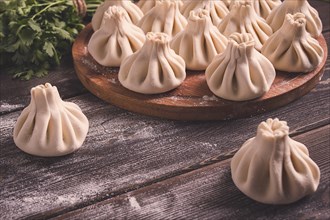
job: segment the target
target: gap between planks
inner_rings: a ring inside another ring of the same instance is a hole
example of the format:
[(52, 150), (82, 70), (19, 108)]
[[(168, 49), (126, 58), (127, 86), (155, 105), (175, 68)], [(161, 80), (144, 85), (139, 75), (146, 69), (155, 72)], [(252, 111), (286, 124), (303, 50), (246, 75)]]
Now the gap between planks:
[[(68, 213), (76, 211), (95, 204), (111, 199), (115, 198), (124, 194), (130, 193), (137, 190), (157, 184), (161, 183), (161, 182), (176, 178), (183, 175), (187, 175), (192, 172), (195, 172), (201, 168), (205, 168), (209, 166), (222, 166), (225, 164), (229, 163), (231, 159), (237, 151), (239, 149), (236, 149), (225, 154), (202, 161), (195, 165), (189, 167), (183, 168), (179, 171), (173, 173), (144, 183), (131, 188), (128, 188), (112, 192), (111, 194), (107, 193), (103, 193), (98, 197), (87, 202), (84, 202), (67, 209), (63, 209), (58, 212), (51, 213), (47, 215), (47, 212), (39, 213), (35, 215), (30, 217), (34, 219), (55, 218)], [(328, 129), (329, 131), (330, 118), (319, 121), (301, 128), (297, 129), (290, 133), (290, 137), (296, 137), (303, 136), (315, 130), (322, 129)]]

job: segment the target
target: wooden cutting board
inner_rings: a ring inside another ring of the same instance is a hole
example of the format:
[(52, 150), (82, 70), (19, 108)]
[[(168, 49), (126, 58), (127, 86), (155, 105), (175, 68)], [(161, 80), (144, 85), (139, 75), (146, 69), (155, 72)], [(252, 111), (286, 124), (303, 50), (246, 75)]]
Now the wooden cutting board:
[(111, 68), (102, 66), (95, 61), (88, 52), (87, 47), (88, 42), (93, 32), (91, 25), (90, 23), (77, 37), (72, 49), (74, 65), (77, 75), (85, 87), (92, 93), (105, 101), (124, 109), (146, 115), (178, 120), (222, 120), (250, 116), (262, 113), (285, 105), (295, 100), (304, 95), (314, 88), (321, 78), (323, 74), (328, 52), (326, 42), (323, 36), (320, 36), (318, 40), (323, 49), (325, 54), (321, 63), (313, 72), (303, 74), (295, 73), (284, 73), (277, 71), (276, 78), (269, 92), (257, 99), (239, 102), (229, 101), (215, 96), (209, 89), (203, 72), (187, 72), (187, 77), (181, 86), (169, 92), (156, 95), (146, 95), (133, 92), (123, 87), (118, 80), (118, 74), (119, 68)]

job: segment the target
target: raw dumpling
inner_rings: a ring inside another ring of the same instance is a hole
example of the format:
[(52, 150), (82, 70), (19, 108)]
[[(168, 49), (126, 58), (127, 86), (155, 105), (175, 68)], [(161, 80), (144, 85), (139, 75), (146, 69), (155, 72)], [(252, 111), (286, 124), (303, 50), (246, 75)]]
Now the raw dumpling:
[(179, 32), (184, 29), (187, 23), (186, 18), (180, 13), (179, 6), (179, 2), (175, 0), (157, 0), (155, 6), (148, 12), (145, 15), (139, 22), (138, 25), (145, 33), (152, 32), (162, 32), (168, 34), (171, 38)]
[(212, 21), (214, 25), (218, 25), (225, 16), (229, 13), (228, 9), (224, 3), (225, 2), (220, 1), (210, 0), (195, 0), (193, 1), (189, 0), (185, 0), (181, 10), (182, 14), (187, 18), (190, 16), (190, 12), (197, 9), (204, 9), (208, 11), (210, 15)]
[[(139, 0), (137, 4), (140, 8), (144, 14), (145, 14), (150, 10), (156, 5), (156, 1), (160, 1), (158, 0)], [(183, 4), (182, 0), (176, 0), (178, 3), (180, 8)]]
[(315, 38), (316, 38), (321, 35), (322, 29), (322, 23), (319, 17), (319, 15), (317, 11), (311, 6), (310, 5), (307, 0), (284, 0), (282, 4), (273, 10), (271, 13), (267, 18), (267, 22), (272, 28), (274, 32), (278, 30), (282, 25), (285, 19), (285, 17), (287, 13), (294, 14), (298, 12), (299, 12), (303, 13), (306, 17), (306, 28), (309, 33)]
[(64, 102), (60, 97), (57, 88), (48, 83), (37, 86), (31, 89), (31, 102), (22, 112), (15, 125), (13, 136), (15, 144), (22, 150), (27, 153), (38, 156), (43, 156), (48, 157), (65, 155), (71, 153), (81, 147), (88, 132), (89, 124), (88, 120), (81, 110), (76, 104), (69, 102)]
[(205, 70), (212, 60), (214, 56), (224, 51), (226, 47), (227, 43), (227, 38), (220, 33), (216, 26), (213, 25), (207, 10), (199, 9), (191, 12), (188, 20), (188, 24), (184, 30), (177, 34), (173, 39), (171, 43), (171, 48), (184, 59), (186, 63), (187, 69), (194, 70)]
[(294, 140), (289, 137), (289, 128), (286, 122), (275, 119), (270, 119), (259, 124), (256, 137), (247, 140), (231, 160), (231, 168), (232, 178), (235, 184), (244, 194), (253, 199), (260, 202), (270, 204), (288, 204), (296, 201), (309, 194), (315, 192), (318, 186), (320, 178), (320, 171), (317, 165), (309, 156), (309, 152), (305, 145)]
[[(281, 4), (281, 0), (252, 0), (252, 4), (255, 10), (258, 15), (265, 19), (267, 19), (268, 16), (274, 8)], [(232, 0), (231, 3), (232, 6), (233, 4), (233, 2), (236, 1), (241, 1), (239, 0)]]
[(255, 11), (251, 1), (245, 0), (237, 1), (234, 2), (230, 12), (221, 22), (218, 27), (221, 33), (228, 37), (231, 34), (235, 32), (242, 33), (251, 33), (255, 41), (255, 48), (260, 51), (262, 46), (273, 32), (271, 28), (264, 19), (257, 15)]
[(229, 9), (230, 6), (232, 1), (235, 1), (233, 0), (218, 0), (221, 1), (225, 4), (228, 9)]
[(100, 28), (102, 21), (104, 12), (111, 6), (120, 6), (124, 8), (127, 12), (132, 22), (132, 23), (137, 24), (139, 20), (143, 17), (143, 13), (140, 9), (139, 7), (129, 0), (105, 0), (96, 10), (94, 16), (93, 14), (92, 23), (91, 21), (94, 32)]
[(120, 68), (118, 77), (121, 84), (128, 89), (139, 93), (152, 94), (162, 93), (173, 89), (179, 86), (184, 80), (186, 76), (184, 60), (171, 49), (169, 45), (170, 37), (164, 33), (159, 33), (149, 32), (146, 36), (146, 42), (142, 48), (132, 55), (123, 60), (123, 62)]
[(206, 80), (209, 88), (214, 94), (222, 98), (235, 101), (240, 101), (253, 99), (261, 96), (269, 90), (275, 78), (276, 73), (274, 68), (270, 61), (254, 48), (254, 41), (252, 35), (248, 33), (243, 34), (235, 33), (230, 36), (226, 50), (222, 53), (216, 56), (206, 70)]
[(104, 66), (116, 67), (120, 66), (121, 63), (124, 58), (132, 54), (136, 51), (142, 47), (145, 40), (145, 35), (143, 31), (138, 27), (131, 23), (131, 22), (127, 17), (127, 12), (122, 7), (118, 6), (111, 6), (104, 14), (101, 27), (96, 31), (93, 34), (88, 44), (88, 50), (92, 57), (100, 64)]
[(310, 34), (306, 30), (306, 22), (305, 15), (301, 13), (296, 13), (295, 15), (287, 14), (285, 18), (284, 23), (280, 29), (276, 32), (267, 40), (262, 49), (262, 54), (266, 56), (274, 65), (275, 69), (283, 71), (292, 72), (307, 72), (311, 71), (317, 67), (322, 60), (324, 54), (323, 50), (316, 39), (312, 38)]

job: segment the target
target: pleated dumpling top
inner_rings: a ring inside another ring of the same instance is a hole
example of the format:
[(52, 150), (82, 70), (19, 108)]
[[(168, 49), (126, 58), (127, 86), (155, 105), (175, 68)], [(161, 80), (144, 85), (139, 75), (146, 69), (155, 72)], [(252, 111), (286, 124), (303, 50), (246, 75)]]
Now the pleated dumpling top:
[(166, 33), (159, 33), (149, 32), (146, 36), (146, 41), (142, 48), (130, 56), (123, 60), (118, 76), (120, 83), (126, 88), (135, 92), (146, 94), (156, 94), (169, 91), (179, 86), (184, 80), (186, 76), (184, 60), (171, 49), (169, 44), (170, 38)]
[(274, 65), (275, 69), (288, 72), (309, 72), (315, 69), (321, 62), (324, 55), (323, 50), (318, 41), (311, 36), (306, 30), (306, 18), (304, 14), (300, 13), (293, 14), (287, 14), (285, 18), (284, 22), (281, 28), (272, 35), (266, 42), (263, 46), (261, 51), (263, 55), (267, 57)]
[(217, 26), (221, 21), (229, 12), (228, 8), (227, 7), (224, 2), (220, 1), (208, 0), (192, 0), (194, 1), (188, 0), (183, 0), (183, 5), (181, 9), (182, 14), (187, 18), (190, 16), (190, 12), (199, 9), (204, 9), (208, 11), (210, 15), (211, 21), (212, 19), (213, 24)]
[(96, 31), (101, 25), (103, 17), (104, 12), (107, 11), (110, 6), (120, 6), (124, 8), (127, 12), (132, 23), (137, 24), (144, 14), (143, 13), (138, 6), (133, 3), (132, 1), (128, 0), (105, 0), (96, 10), (93, 16), (92, 21), (92, 26), (94, 31)]
[(270, 61), (254, 48), (254, 40), (251, 34), (247, 33), (243, 34), (235, 33), (230, 36), (226, 50), (222, 53), (214, 57), (211, 63), (207, 68), (205, 73), (208, 86), (214, 94), (222, 98), (234, 101), (243, 101), (253, 99), (259, 97), (268, 92), (275, 78), (276, 74), (275, 70)]
[[(144, 14), (145, 14), (155, 6), (157, 1), (160, 1), (158, 0), (139, 0), (137, 3), (137, 4), (140, 8)], [(181, 8), (183, 4), (182, 0), (176, 0), (176, 1), (179, 6), (179, 8)]]
[(256, 136), (246, 141), (234, 156), (231, 161), (231, 168), (232, 178), (235, 184), (244, 194), (253, 199), (262, 203), (271, 204), (288, 204), (296, 201), (307, 195), (315, 192), (319, 184), (320, 178), (320, 171), (317, 165), (309, 156), (309, 152), (305, 145), (290, 138), (289, 135), (289, 128), (286, 122), (275, 119), (270, 119), (259, 124)]
[(110, 6), (104, 14), (101, 27), (93, 33), (90, 39), (87, 47), (89, 52), (94, 59), (100, 64), (104, 66), (115, 67), (119, 67), (123, 59), (128, 56), (132, 54), (136, 51), (141, 48), (145, 40), (145, 35), (143, 31), (138, 27), (131, 22), (125, 9), (120, 6)]
[(268, 25), (264, 19), (257, 15), (253, 6), (253, 2), (250, 0), (241, 0), (239, 1), (234, 1), (233, 5), (229, 13), (222, 21), (218, 26), (221, 33), (228, 37), (234, 32), (243, 33), (249, 33), (253, 36), (255, 43), (255, 48), (259, 51), (261, 50), (262, 46), (273, 32), (271, 27)]
[(77, 105), (73, 103), (63, 101), (60, 97), (57, 88), (48, 83), (37, 86), (31, 89), (31, 102), (22, 112), (15, 125), (13, 136), (15, 144), (22, 150), (27, 153), (38, 156), (43, 156), (48, 157), (65, 155), (71, 153), (81, 147), (87, 135), (89, 124), (88, 120)]
[(315, 9), (309, 4), (307, 0), (284, 0), (282, 4), (274, 9), (271, 13), (267, 18), (267, 22), (272, 28), (274, 32), (278, 30), (282, 25), (285, 19), (286, 14), (291, 13), (289, 14), (294, 14), (299, 12), (304, 14), (306, 18), (306, 30), (315, 38), (316, 38), (321, 35), (322, 29), (322, 23), (319, 17), (319, 15), (316, 9)]
[(172, 40), (171, 44), (171, 48), (185, 60), (187, 69), (194, 70), (205, 70), (212, 60), (214, 56), (224, 51), (226, 47), (227, 43), (227, 38), (220, 33), (216, 26), (214, 26), (210, 18), (208, 11), (201, 9), (196, 9), (198, 10), (191, 11), (189, 16), (188, 23), (184, 30), (177, 34)]
[(145, 33), (152, 32), (162, 32), (169, 35), (171, 38), (179, 32), (184, 29), (187, 23), (186, 19), (181, 13), (179, 8), (180, 2), (176, 0), (157, 0), (155, 6), (145, 14), (143, 18), (139, 21), (138, 25)]
[[(281, 0), (253, 0), (252, 2), (252, 6), (253, 6), (257, 14), (261, 17), (265, 19), (268, 17), (272, 10), (281, 4)], [(230, 5), (231, 5), (230, 8), (234, 3), (236, 1), (241, 1), (239, 0), (231, 0)]]

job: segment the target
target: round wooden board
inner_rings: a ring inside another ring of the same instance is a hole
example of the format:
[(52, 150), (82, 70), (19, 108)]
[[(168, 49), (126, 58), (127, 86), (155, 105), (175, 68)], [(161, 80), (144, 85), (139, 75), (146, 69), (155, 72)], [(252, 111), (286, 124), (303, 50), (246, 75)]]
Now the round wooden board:
[(114, 105), (127, 110), (147, 115), (170, 119), (183, 120), (220, 120), (251, 116), (265, 112), (285, 105), (304, 95), (314, 88), (321, 78), (324, 72), (324, 68), (327, 56), (327, 46), (324, 37), (320, 36), (318, 40), (323, 49), (325, 54), (321, 63), (315, 71), (305, 74), (277, 72), (276, 78), (269, 92), (260, 98), (248, 101), (238, 102), (225, 100), (215, 96), (209, 89), (203, 72), (187, 72), (187, 77), (181, 86), (176, 89), (169, 92), (157, 95), (146, 95), (133, 92), (123, 87), (118, 80), (118, 74), (119, 68), (110, 68), (99, 65), (91, 56), (86, 48), (93, 31), (90, 23), (79, 35), (74, 43), (72, 51), (75, 69), (78, 76), (85, 87), (96, 96)]

